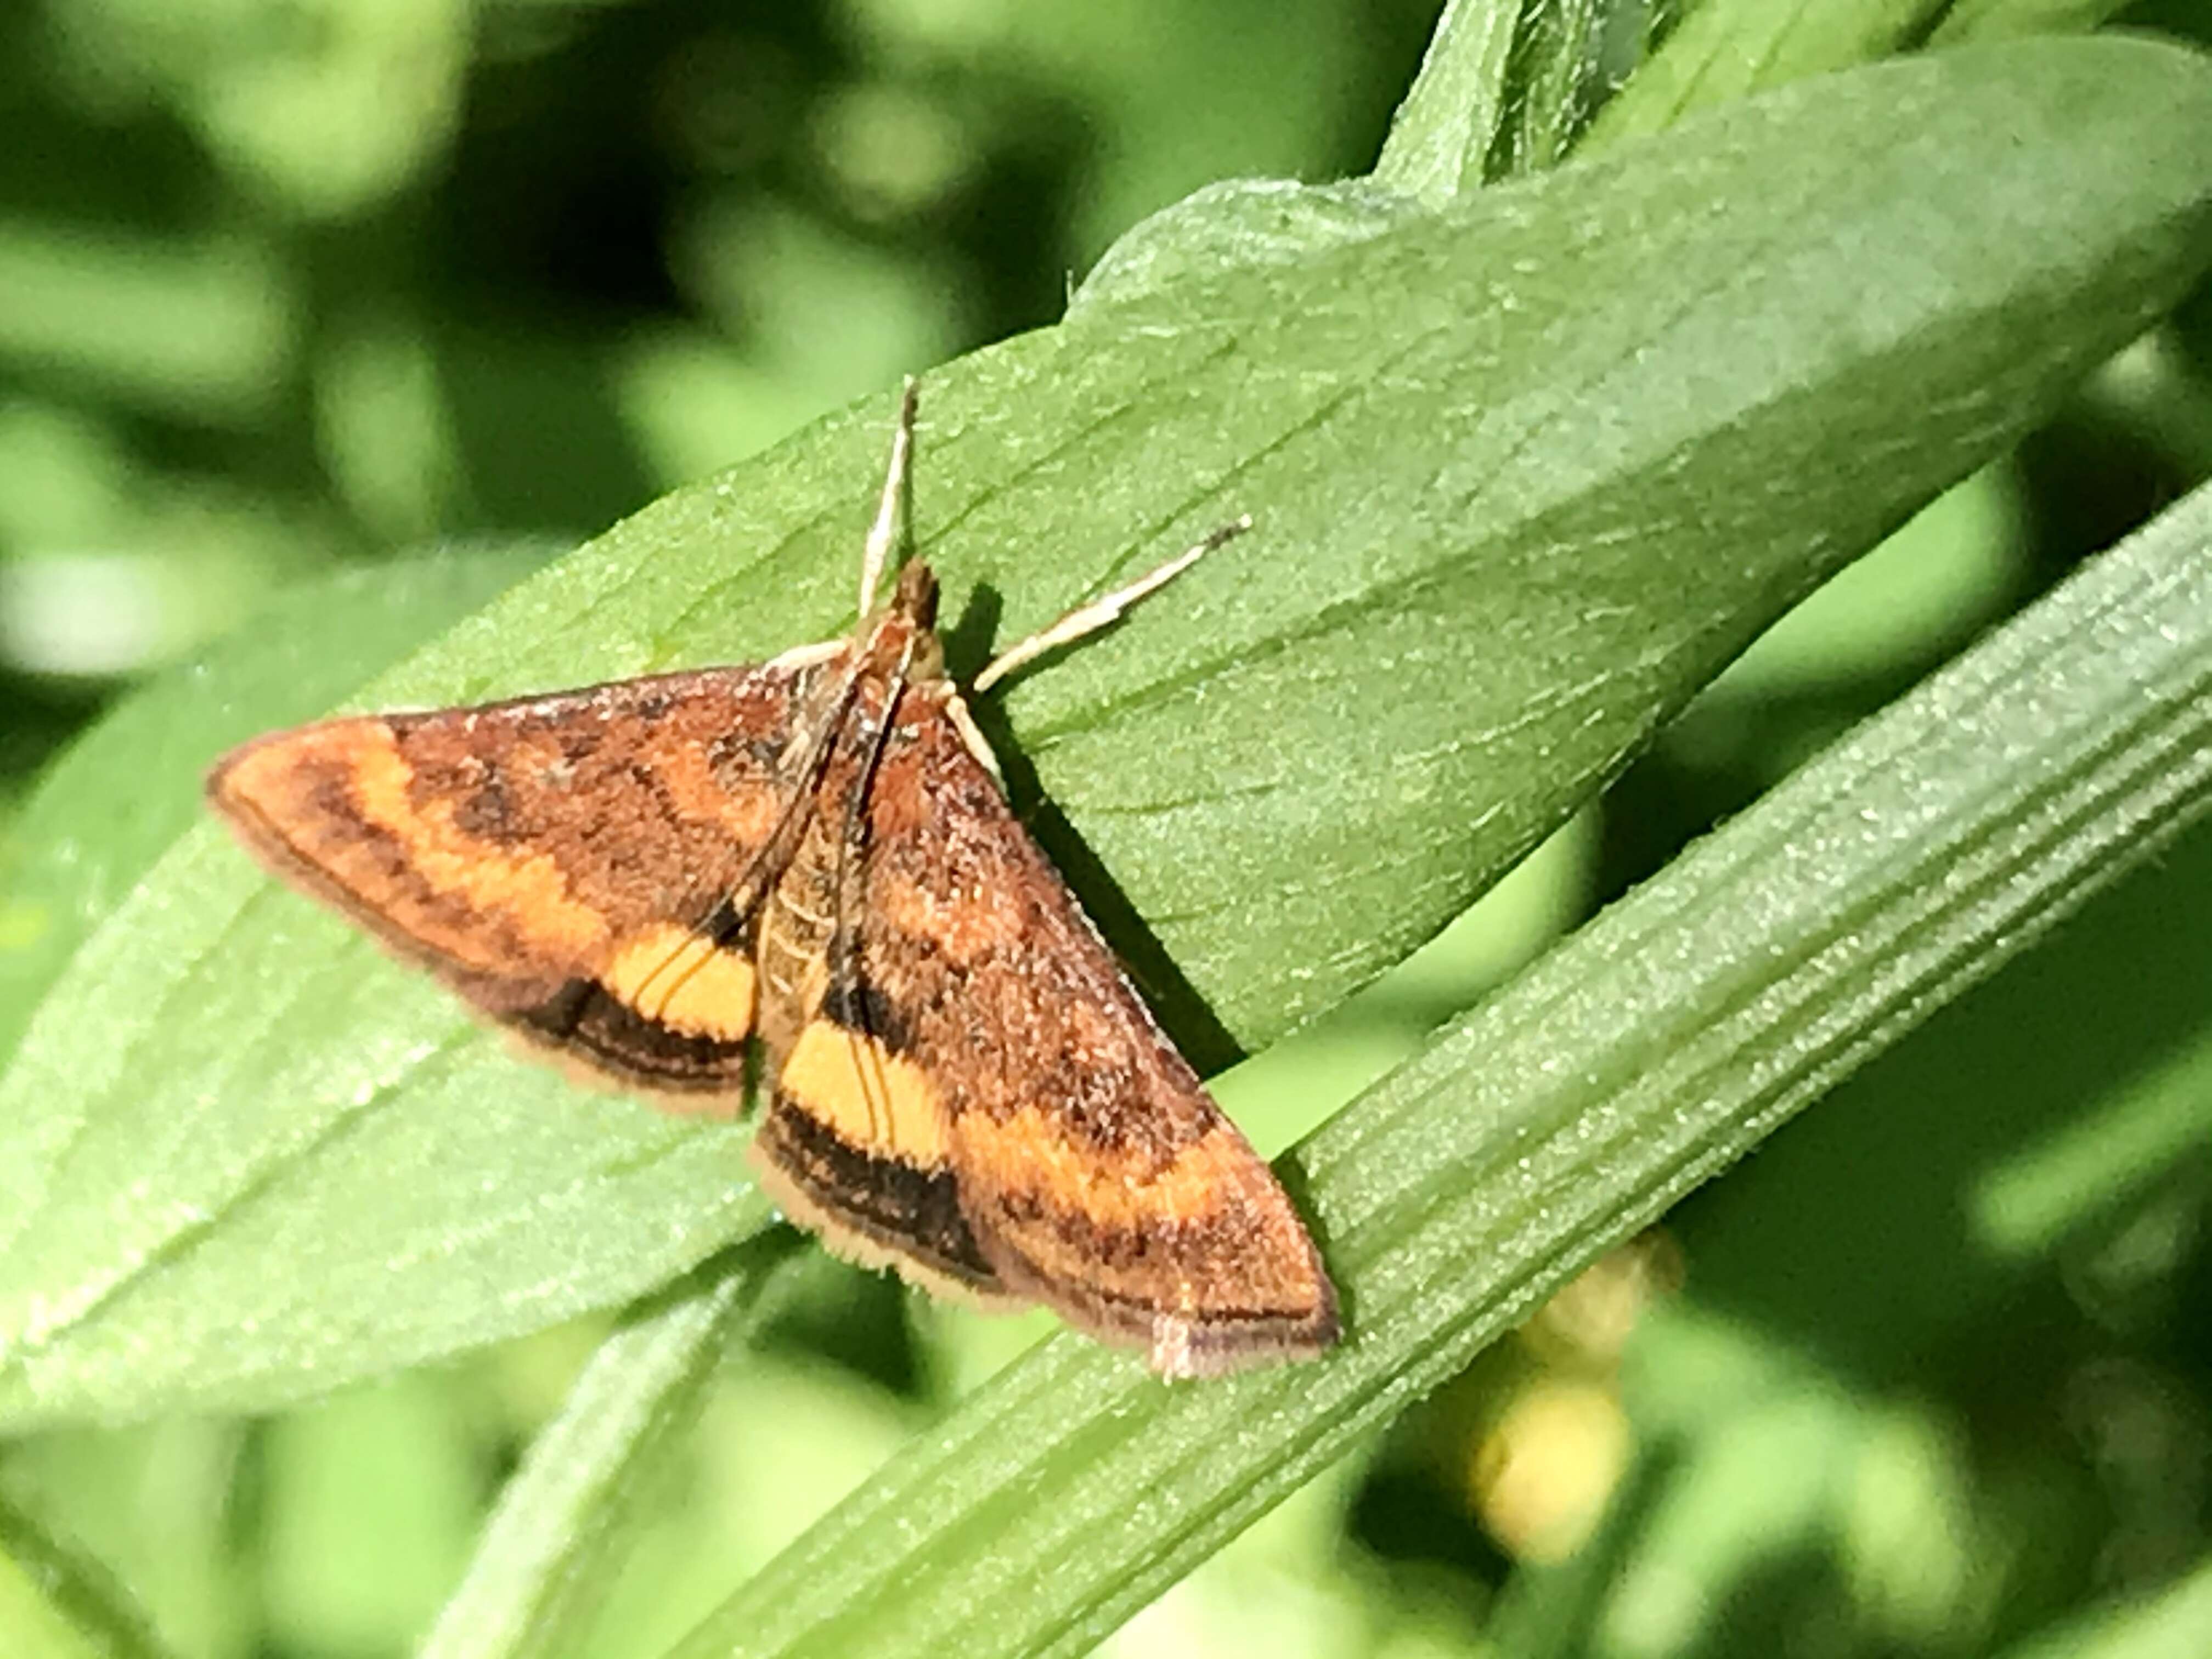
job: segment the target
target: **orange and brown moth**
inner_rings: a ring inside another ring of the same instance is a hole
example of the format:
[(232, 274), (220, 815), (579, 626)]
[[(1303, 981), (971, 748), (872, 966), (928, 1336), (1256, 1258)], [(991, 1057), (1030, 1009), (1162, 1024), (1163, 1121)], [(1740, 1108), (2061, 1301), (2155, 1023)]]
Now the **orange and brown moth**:
[[(873, 599), (901, 524), (915, 403), (909, 385), (862, 567), (860, 620), (852, 635), (752, 666), (708, 668), (474, 707), (333, 720), (259, 738), (220, 760), (207, 785), (214, 805), (275, 873), (337, 908), (530, 1045), (605, 1081), (690, 1108), (740, 1109), (748, 1096), (748, 1042), (758, 1039), (769, 1095), (751, 1152), (769, 1193), (840, 1252), (988, 1304), (1036, 1299), (1098, 1338), (1140, 1346), (1162, 1375), (1194, 1376), (1321, 1352), (1338, 1335), (1334, 1294), (1315, 1247), (1282, 1189), (1159, 1029), (1078, 903), (1005, 802), (994, 759), (942, 664), (933, 572), (910, 560), (879, 608)], [(1249, 522), (1242, 521), (1004, 653), (975, 679), (979, 690), (1036, 655), (1105, 624)]]

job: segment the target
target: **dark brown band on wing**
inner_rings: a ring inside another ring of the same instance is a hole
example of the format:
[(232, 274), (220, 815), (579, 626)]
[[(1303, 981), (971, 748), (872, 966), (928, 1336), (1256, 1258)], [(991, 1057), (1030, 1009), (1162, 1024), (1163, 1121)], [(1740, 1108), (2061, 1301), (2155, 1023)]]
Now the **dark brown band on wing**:
[(984, 1205), (994, 1257), (1004, 1278), (1054, 1285), (1063, 1297), (1076, 1282), (1060, 1263), (1040, 1262), (1017, 1240), (1048, 1240), (1067, 1256), (1092, 1268), (1076, 1294), (1096, 1307), (1127, 1310), (1111, 1322), (1140, 1329), (1146, 1318), (1176, 1304), (1156, 1280), (1183, 1271), (1199, 1279), (1206, 1295), (1180, 1309), (1210, 1323), (1287, 1325), (1334, 1330), (1334, 1291), (1311, 1249), (1272, 1241), (1266, 1220), (1235, 1212), (1134, 1223), (1104, 1221), (1018, 1192), (993, 1194)]
[[(1103, 1341), (1149, 1350), (1149, 1363), (1165, 1376), (1214, 1376), (1277, 1360), (1309, 1358), (1328, 1350), (1341, 1335), (1335, 1291), (1315, 1258), (1312, 1285), (1302, 1292), (1228, 1282), (1218, 1287), (1227, 1293), (1200, 1306), (1177, 1306), (1170, 1297), (1046, 1270), (1005, 1235), (994, 1236), (990, 1254), (1006, 1290), (1052, 1305), (1073, 1325)], [(1195, 1243), (1170, 1229), (1149, 1232), (1128, 1227), (1069, 1227), (1066, 1217), (1056, 1218), (1055, 1231), (1083, 1234), (1082, 1243), (1123, 1271), (1151, 1256), (1171, 1258)]]
[(948, 1170), (926, 1170), (898, 1159), (873, 1157), (849, 1144), (789, 1097), (779, 1096), (765, 1115), (754, 1144), (755, 1154), (792, 1184), (817, 1210), (835, 1246), (839, 1228), (858, 1237), (868, 1258), (905, 1258), (933, 1274), (989, 1296), (1003, 1292), (960, 1210), (955, 1181)]
[(574, 1055), (638, 1086), (670, 1092), (732, 1092), (744, 1088), (746, 1073), (746, 1042), (683, 1033), (641, 1014), (617, 1000), (595, 981), (576, 979), (542, 1004), (502, 1016), (529, 1039)]
[(857, 951), (849, 948), (840, 953), (843, 960), (834, 963), (820, 1013), (842, 1029), (875, 1040), (888, 1054), (902, 1057), (911, 1054), (916, 1043), (913, 1026), (895, 1000), (866, 977), (857, 960)]

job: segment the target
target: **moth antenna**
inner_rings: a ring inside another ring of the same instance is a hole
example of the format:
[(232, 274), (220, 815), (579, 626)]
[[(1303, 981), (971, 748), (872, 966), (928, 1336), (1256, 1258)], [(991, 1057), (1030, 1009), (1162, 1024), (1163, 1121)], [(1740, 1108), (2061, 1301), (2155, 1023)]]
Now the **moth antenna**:
[(1219, 527), (1186, 550), (1126, 586), (1073, 609), (1053, 623), (1014, 645), (989, 662), (973, 679), (970, 689), (979, 694), (1039, 656), (1109, 625), (1132, 606), (1185, 572), (1206, 555), (1252, 528), (1252, 516), (1245, 514)]
[(878, 512), (866, 541), (859, 598), (859, 615), (867, 617), (900, 528), (902, 511), (907, 506), (907, 483), (918, 400), (918, 382), (909, 374), (903, 382), (900, 410)]

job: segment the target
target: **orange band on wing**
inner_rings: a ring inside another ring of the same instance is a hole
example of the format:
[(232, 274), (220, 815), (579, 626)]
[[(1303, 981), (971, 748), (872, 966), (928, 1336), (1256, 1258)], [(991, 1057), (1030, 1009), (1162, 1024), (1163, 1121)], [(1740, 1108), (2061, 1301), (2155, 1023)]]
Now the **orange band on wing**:
[[(575, 963), (594, 961), (608, 943), (606, 921), (574, 896), (556, 859), (543, 852), (523, 857), (459, 828), (449, 801), (416, 802), (412, 789), (415, 773), (389, 725), (367, 719), (331, 722), (260, 742), (239, 751), (217, 775), (218, 800), (253, 823), (270, 850), (331, 882), (368, 915), (391, 917), (414, 939), (472, 969), (496, 974), (513, 970), (516, 942), (550, 960)], [(487, 914), (499, 918), (511, 937), (504, 940), (474, 920)], [(345, 809), (334, 809), (317, 791), (342, 787)]]
[(847, 1144), (877, 1157), (893, 1157), (927, 1170), (942, 1166), (946, 1152), (939, 1093), (926, 1073), (911, 1062), (890, 1052), (874, 1036), (817, 1018), (804, 1027), (777, 1079), (780, 1091), (788, 1102), (830, 1127)]
[(742, 956), (718, 946), (713, 939), (678, 927), (667, 925), (648, 929), (621, 944), (599, 975), (608, 992), (640, 1015), (684, 1035), (738, 1042), (751, 1032), (757, 1005), (757, 974), (752, 963)]
[(1219, 1123), (1161, 1163), (1146, 1153), (1134, 1157), (1106, 1146), (1071, 1146), (1067, 1125), (1049, 1111), (1027, 1106), (1001, 1121), (979, 1112), (962, 1115), (958, 1126), (963, 1165), (988, 1171), (993, 1185), (1000, 1190), (1024, 1193), (1095, 1224), (1137, 1229), (1199, 1220), (1218, 1213), (1265, 1168), (1235, 1129)]
[[(417, 806), (410, 790), (415, 773), (387, 728), (372, 725), (358, 729), (365, 738), (349, 759), (356, 797), (364, 816), (389, 830), (409, 848), (412, 871), (437, 890), (459, 896), (477, 908), (500, 910), (532, 939), (580, 959), (605, 945), (607, 930), (603, 916), (573, 896), (557, 861), (545, 852), (519, 859), (505, 848), (467, 833), (455, 825), (453, 803), (439, 799)], [(467, 936), (432, 942), (450, 949)]]

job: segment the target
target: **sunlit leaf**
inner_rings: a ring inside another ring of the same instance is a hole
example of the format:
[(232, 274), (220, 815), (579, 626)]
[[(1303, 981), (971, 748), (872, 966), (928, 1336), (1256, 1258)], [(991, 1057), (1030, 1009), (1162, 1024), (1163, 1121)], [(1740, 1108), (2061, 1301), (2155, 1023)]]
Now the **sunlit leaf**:
[[(983, 709), (1044, 838), (1188, 1048), (1206, 1063), (1283, 1032), (1405, 954), (1574, 809), (1779, 610), (2021, 430), (2060, 388), (2177, 297), (2212, 244), (2212, 76), (2187, 53), (2142, 43), (2063, 43), (1944, 54), (1818, 81), (1349, 244), (1163, 284), (952, 366), (927, 382), (917, 484), (918, 537), (945, 575), (954, 668), (1243, 511), (1259, 526), (1118, 629), (1041, 668)], [(89, 941), (46, 1000), (0, 1088), (0, 1418), (13, 1423), (279, 1400), (635, 1296), (765, 1219), (727, 1127), (668, 1120), (517, 1066), (439, 994), (301, 902), (270, 888), (218, 833), (188, 834)], [(888, 428), (888, 402), (848, 412), (720, 480), (668, 497), (507, 598), (374, 688), (393, 702), (442, 702), (772, 652), (849, 623), (853, 565)]]

